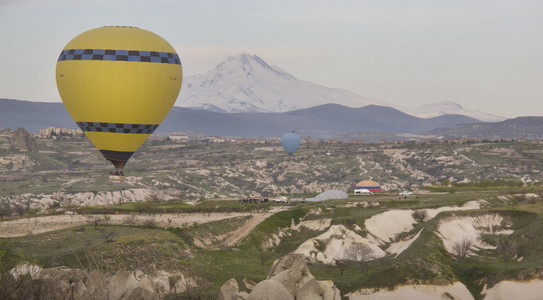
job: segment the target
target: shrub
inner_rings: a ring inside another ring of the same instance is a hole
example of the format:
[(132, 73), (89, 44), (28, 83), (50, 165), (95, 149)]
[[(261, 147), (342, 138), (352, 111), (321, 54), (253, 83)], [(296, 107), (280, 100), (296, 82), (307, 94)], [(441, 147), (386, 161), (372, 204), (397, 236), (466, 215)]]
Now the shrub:
[(131, 214), (123, 218), (123, 224), (133, 227), (134, 226), (138, 223), (139, 220), (138, 219), (134, 214)]
[(425, 210), (417, 210), (412, 213), (413, 218), (418, 222), (423, 222), (424, 220), (427, 216), (427, 211)]
[(157, 225), (156, 222), (154, 218), (149, 218), (151, 219), (145, 219), (147, 220), (143, 221), (143, 226), (150, 228), (154, 228), (158, 226)]
[(510, 260), (517, 256), (518, 252), (518, 247), (516, 243), (508, 239), (504, 238), (498, 241), (496, 249), (497, 253), (501, 255), (504, 259), (505, 260)]
[(465, 238), (461, 241), (455, 242), (453, 246), (453, 250), (458, 257), (460, 261), (463, 261), (468, 255), (470, 250), (473, 245), (473, 241), (469, 238)]

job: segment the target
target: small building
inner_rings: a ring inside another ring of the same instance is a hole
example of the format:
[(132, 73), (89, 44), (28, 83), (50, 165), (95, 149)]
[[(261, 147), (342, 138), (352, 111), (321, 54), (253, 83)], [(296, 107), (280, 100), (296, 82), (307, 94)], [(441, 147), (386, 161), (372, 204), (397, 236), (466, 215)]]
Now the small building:
[(82, 136), (84, 132), (80, 129), (63, 128), (53, 127), (49, 127), (44, 129), (39, 129), (39, 137), (42, 138), (51, 138), (56, 139), (57, 137), (64, 136)]
[(356, 189), (355, 187), (354, 192), (354, 194), (363, 195), (373, 195), (373, 193), (367, 189)]
[(169, 140), (173, 142), (181, 143), (188, 142), (189, 138), (189, 136), (188, 135), (176, 134), (170, 134), (172, 135), (168, 135)]
[(382, 191), (380, 186), (377, 182), (369, 180), (365, 180), (358, 183), (357, 183), (354, 189), (356, 195), (356, 190), (367, 190), (370, 192), (380, 192)]

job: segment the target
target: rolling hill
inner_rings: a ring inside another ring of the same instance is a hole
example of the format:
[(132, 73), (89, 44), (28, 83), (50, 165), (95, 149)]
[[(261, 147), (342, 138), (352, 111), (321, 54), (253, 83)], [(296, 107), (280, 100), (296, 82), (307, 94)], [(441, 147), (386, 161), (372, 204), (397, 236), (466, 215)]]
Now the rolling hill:
[(465, 137), (481, 139), (517, 139), (521, 138), (530, 139), (543, 139), (543, 117), (531, 116), (533, 117), (520, 117), (499, 122), (491, 123), (463, 124), (459, 124), (446, 128), (436, 129), (432, 131), (432, 134), (446, 138), (460, 138)]
[[(221, 113), (205, 110), (200, 110), (178, 107), (174, 107), (161, 125), (156, 133), (163, 134), (176, 132), (180, 133), (243, 137), (268, 137), (279, 136), (286, 132), (295, 131), (303, 135), (318, 138), (335, 138), (340, 135), (363, 132), (382, 132), (423, 134), (435, 129), (465, 123), (477, 123), (478, 121), (462, 115), (448, 115), (425, 119), (412, 116), (390, 107), (371, 105), (360, 108), (351, 108), (337, 104), (325, 104), (319, 106), (280, 113)], [(21, 126), (34, 133), (41, 128), (54, 127), (76, 128), (75, 124), (61, 103), (45, 103), (0, 99), (0, 128), (16, 129)]]

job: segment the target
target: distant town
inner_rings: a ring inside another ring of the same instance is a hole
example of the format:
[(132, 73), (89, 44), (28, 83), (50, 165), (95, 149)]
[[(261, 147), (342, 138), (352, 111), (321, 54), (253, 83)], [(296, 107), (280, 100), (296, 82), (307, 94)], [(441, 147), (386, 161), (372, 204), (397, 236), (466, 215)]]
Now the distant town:
[[(231, 137), (209, 136), (199, 134), (196, 135), (173, 133), (165, 135), (151, 135), (149, 138), (150, 141), (168, 141), (178, 143), (221, 143), (244, 144), (279, 144), (279, 137), (259, 138), (245, 138)], [(413, 142), (429, 144), (436, 143), (467, 144), (506, 142), (526, 142), (536, 144), (543, 144), (543, 140), (539, 139), (528, 139), (524, 138), (512, 139), (494, 139), (490, 138), (486, 139), (464, 138), (448, 139), (430, 138), (432, 139), (411, 140), (407, 141), (399, 140), (394, 141), (380, 140), (378, 144), (400, 145)], [(40, 129), (38, 134), (34, 136), (43, 139), (59, 139), (80, 138), (84, 136), (83, 132), (79, 129), (75, 129), (54, 127), (47, 127), (49, 128)], [(365, 144), (365, 140), (353, 140), (346, 142), (334, 139), (320, 141), (316, 141), (309, 137), (302, 137), (304, 143), (320, 142), (328, 144), (339, 144), (343, 143), (352, 144)]]

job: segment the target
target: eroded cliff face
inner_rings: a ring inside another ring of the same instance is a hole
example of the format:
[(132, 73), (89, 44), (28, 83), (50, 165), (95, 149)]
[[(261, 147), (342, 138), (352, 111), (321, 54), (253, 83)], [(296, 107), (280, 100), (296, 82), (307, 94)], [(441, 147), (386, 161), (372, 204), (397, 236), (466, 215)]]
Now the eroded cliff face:
[(17, 278), (27, 275), (39, 283), (33, 286), (33, 295), (39, 295), (38, 299), (72, 299), (76, 300), (83, 299), (137, 299), (146, 300), (162, 299), (169, 294), (179, 294), (197, 286), (196, 281), (183, 275), (182, 271), (167, 272), (162, 270), (156, 270), (146, 273), (140, 270), (119, 270), (114, 273), (109, 273), (99, 270), (87, 270), (58, 267), (44, 269), (28, 264), (22, 264), (12, 270), (11, 275)]
[(49, 194), (42, 193), (38, 194), (34, 194), (30, 193), (19, 195), (0, 196), (0, 202), (5, 203), (13, 207), (20, 204), (26, 208), (41, 210), (58, 206), (95, 206), (146, 201), (151, 197), (157, 197), (164, 200), (170, 200), (174, 198), (175, 191), (163, 190), (156, 190), (148, 188), (131, 188), (133, 189), (99, 192), (83, 192), (77, 193), (61, 192), (57, 192)]
[(21, 151), (37, 151), (37, 144), (34, 138), (34, 137), (23, 128), (18, 128), (13, 134), (12, 141), (12, 145), (16, 148)]
[(289, 254), (274, 262), (268, 274), (266, 279), (254, 285), (245, 283), (246, 287), (250, 292), (239, 291), (238, 284), (235, 278), (228, 280), (220, 289), (217, 299), (221, 300), (234, 299), (249, 299), (247, 300), (272, 299), (310, 299), (337, 300), (341, 300), (341, 294), (339, 290), (332, 281), (326, 280), (318, 281), (311, 273), (306, 263), (305, 257), (300, 254)]

